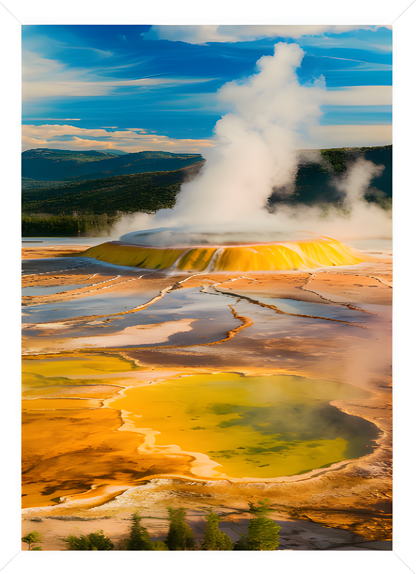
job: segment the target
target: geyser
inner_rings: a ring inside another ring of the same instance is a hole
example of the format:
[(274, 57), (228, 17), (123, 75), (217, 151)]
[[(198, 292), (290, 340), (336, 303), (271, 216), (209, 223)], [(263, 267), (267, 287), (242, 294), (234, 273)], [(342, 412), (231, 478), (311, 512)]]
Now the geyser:
[[(347, 167), (345, 175), (334, 177), (334, 185), (344, 197), (343, 205), (327, 205), (323, 210), (321, 205), (281, 204), (271, 210), (269, 200), (274, 192), (289, 197), (293, 191), (298, 163), (303, 156), (299, 150), (318, 147), (312, 135), (322, 115), (321, 106), (328, 102), (328, 94), (323, 76), (311, 82), (300, 82), (297, 73), (305, 52), (296, 44), (277, 43), (273, 55), (261, 57), (256, 64), (257, 71), (247, 78), (227, 83), (217, 92), (217, 99), (230, 110), (216, 122), (211, 146), (204, 150), (206, 162), (195, 179), (183, 183), (174, 208), (161, 210), (153, 215), (142, 213), (127, 215), (116, 225), (114, 231), (125, 243), (136, 243), (127, 231), (147, 230), (147, 234), (152, 233), (151, 241), (137, 243), (157, 246), (166, 244), (161, 228), (175, 231), (169, 246), (220, 244), (223, 240), (230, 243), (272, 243), (292, 240), (292, 234), (303, 230), (344, 240), (391, 236), (391, 213), (365, 201), (364, 197), (374, 177), (380, 174), (383, 168), (361, 158)], [(229, 237), (230, 233), (240, 233), (239, 241)], [(201, 232), (210, 233), (210, 239), (200, 238)], [(322, 161), (318, 150), (313, 161)]]
[[(87, 250), (83, 255), (114, 264), (152, 269), (198, 272), (221, 271), (239, 272), (256, 271), (282, 271), (357, 264), (369, 258), (333, 239), (298, 231), (303, 228), (315, 233), (345, 237), (346, 226), (365, 234), (366, 228), (382, 230), (382, 237), (390, 226), (389, 217), (373, 206), (367, 206), (363, 198), (373, 176), (381, 173), (381, 167), (364, 160), (358, 161), (338, 183), (345, 196), (344, 209), (334, 217), (334, 207), (325, 216), (318, 206), (279, 207), (273, 214), (268, 207), (268, 199), (276, 188), (290, 195), (299, 157), (296, 151), (308, 138), (310, 127), (317, 126), (326, 94), (324, 79), (320, 78), (312, 84), (300, 83), (296, 72), (305, 53), (297, 44), (278, 43), (272, 56), (264, 56), (257, 63), (257, 72), (240, 82), (228, 82), (218, 92), (219, 99), (234, 110), (218, 120), (215, 129), (214, 146), (207, 149), (205, 164), (196, 179), (183, 184), (175, 206), (172, 210), (162, 210), (153, 216), (142, 214), (133, 217), (133, 229), (146, 229), (121, 236), (120, 242), (110, 242)], [(124, 219), (119, 228), (121, 232), (129, 219)]]

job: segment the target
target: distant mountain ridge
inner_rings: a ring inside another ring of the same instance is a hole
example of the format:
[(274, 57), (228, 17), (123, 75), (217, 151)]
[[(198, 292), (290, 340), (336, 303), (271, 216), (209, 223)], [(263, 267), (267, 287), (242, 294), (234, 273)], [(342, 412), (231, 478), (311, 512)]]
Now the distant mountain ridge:
[(181, 154), (166, 152), (159, 152), (147, 151), (135, 153), (129, 153), (106, 151), (105, 152), (92, 150), (87, 151), (54, 150), (46, 148), (28, 150), (22, 153), (22, 177), (40, 181), (59, 181), (73, 179), (92, 180), (124, 175), (143, 173), (177, 170), (202, 160), (202, 156), (198, 154)]

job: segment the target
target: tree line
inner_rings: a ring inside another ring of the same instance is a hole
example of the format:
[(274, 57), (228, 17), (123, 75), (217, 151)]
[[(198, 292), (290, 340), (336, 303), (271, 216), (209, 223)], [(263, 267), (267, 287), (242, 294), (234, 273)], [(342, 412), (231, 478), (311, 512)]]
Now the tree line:
[(70, 214), (50, 215), (46, 214), (42, 215), (22, 215), (22, 237), (75, 236), (86, 236), (91, 235), (106, 236), (110, 235), (112, 226), (120, 219), (121, 214), (110, 215), (104, 214), (78, 214)]
[[(67, 543), (67, 549), (78, 551), (90, 550), (163, 551), (185, 551), (200, 550), (211, 551), (250, 550), (265, 551), (276, 550), (279, 545), (279, 534), (281, 527), (268, 516), (272, 512), (269, 499), (258, 500), (258, 504), (249, 503), (249, 512), (255, 517), (249, 520), (248, 535), (241, 535), (239, 540), (234, 543), (231, 538), (219, 529), (220, 516), (211, 510), (205, 517), (207, 522), (203, 540), (196, 540), (192, 531), (186, 520), (186, 512), (184, 508), (167, 508), (169, 517), (169, 528), (165, 541), (151, 541), (148, 531), (141, 523), (142, 518), (137, 511), (132, 515), (129, 537), (119, 542), (117, 546), (101, 530), (85, 535), (76, 536), (72, 535), (61, 539)], [(31, 547), (42, 542), (41, 536), (37, 531), (33, 531), (21, 539), (28, 544), (28, 550), (41, 550), (41, 546)]]
[(187, 169), (181, 169), (171, 172), (156, 172), (110, 177), (102, 179), (68, 183), (64, 185), (40, 189), (22, 190), (22, 212), (27, 214), (32, 213), (46, 213), (55, 215), (64, 214), (70, 214), (74, 211), (84, 214), (106, 214), (110, 216), (114, 215), (119, 211), (126, 213), (131, 213), (139, 211), (153, 213), (161, 209), (174, 208), (177, 194), (182, 183), (200, 168), (200, 163)]

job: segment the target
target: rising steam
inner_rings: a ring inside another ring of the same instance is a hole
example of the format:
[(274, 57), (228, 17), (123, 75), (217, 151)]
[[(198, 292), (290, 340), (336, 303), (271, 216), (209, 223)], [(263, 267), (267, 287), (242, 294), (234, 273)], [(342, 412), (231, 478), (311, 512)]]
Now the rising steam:
[(264, 56), (257, 63), (258, 72), (241, 82), (233, 81), (224, 85), (218, 92), (218, 99), (233, 110), (218, 121), (215, 127), (216, 146), (206, 151), (207, 161), (197, 178), (190, 182), (183, 184), (174, 209), (159, 211), (154, 217), (140, 214), (124, 219), (114, 231), (121, 233), (140, 229), (173, 228), (183, 231), (212, 233), (237, 232), (248, 234), (291, 234), (304, 231), (334, 236), (341, 239), (375, 237), (389, 237), (391, 233), (391, 219), (385, 211), (364, 201), (363, 197), (373, 177), (380, 174), (383, 167), (359, 158), (335, 184), (345, 198), (342, 213), (330, 207), (323, 216), (322, 208), (279, 206), (273, 214), (267, 210), (267, 200), (275, 189), (287, 194), (293, 187), (299, 159), (298, 149), (309, 139), (310, 128), (317, 125), (322, 113), (320, 107), (325, 101), (325, 84), (322, 78), (310, 85), (300, 85), (296, 72), (305, 53), (297, 44), (277, 43), (273, 56)]

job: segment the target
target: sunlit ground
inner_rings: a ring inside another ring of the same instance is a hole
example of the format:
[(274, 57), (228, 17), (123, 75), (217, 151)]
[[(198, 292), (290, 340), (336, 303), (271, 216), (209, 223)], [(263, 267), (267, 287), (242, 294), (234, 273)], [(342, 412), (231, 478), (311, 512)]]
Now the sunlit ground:
[[(148, 500), (166, 505), (188, 483), (222, 501), (225, 477), (235, 504), (243, 504), (250, 491), (239, 490), (239, 484), (265, 484), (273, 500), (275, 484), (285, 496), (285, 512), (313, 513), (314, 520), (332, 526), (342, 524), (375, 538), (388, 532), (390, 518), (374, 507), (372, 518), (361, 510), (390, 497), (391, 359), (391, 275), (389, 255), (368, 255), (362, 264), (311, 271), (227, 273), (169, 274), (106, 264), (76, 257), (28, 260), (24, 266), (23, 353), (23, 506), (30, 513), (51, 512), (55, 515), (77, 512), (105, 512), (109, 503), (124, 511), (132, 504), (122, 497), (153, 480), (178, 477), (177, 486)], [(339, 511), (355, 514), (352, 521)]]

